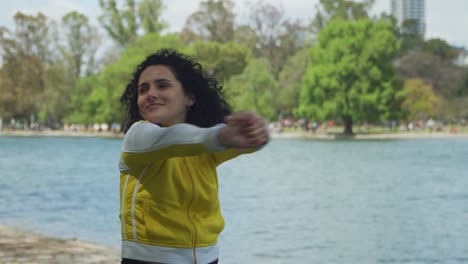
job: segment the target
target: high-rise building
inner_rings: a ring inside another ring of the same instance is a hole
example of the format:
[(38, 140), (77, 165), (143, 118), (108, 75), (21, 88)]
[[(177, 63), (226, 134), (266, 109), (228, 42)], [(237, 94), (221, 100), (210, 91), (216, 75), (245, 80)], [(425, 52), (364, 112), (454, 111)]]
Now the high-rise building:
[(396, 18), (398, 25), (402, 30), (403, 33), (409, 33), (418, 34), (423, 37), (425, 32), (425, 0), (391, 0), (391, 14)]

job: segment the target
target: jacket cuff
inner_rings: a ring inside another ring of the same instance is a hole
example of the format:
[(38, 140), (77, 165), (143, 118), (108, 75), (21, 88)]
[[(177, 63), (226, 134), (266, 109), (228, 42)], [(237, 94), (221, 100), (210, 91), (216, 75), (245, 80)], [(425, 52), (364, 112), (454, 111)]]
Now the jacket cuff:
[(222, 146), (219, 140), (219, 134), (221, 129), (227, 125), (223, 124), (219, 124), (215, 126), (208, 128), (208, 131), (207, 136), (205, 141), (205, 145), (209, 151), (214, 152), (225, 150), (227, 149), (226, 147)]

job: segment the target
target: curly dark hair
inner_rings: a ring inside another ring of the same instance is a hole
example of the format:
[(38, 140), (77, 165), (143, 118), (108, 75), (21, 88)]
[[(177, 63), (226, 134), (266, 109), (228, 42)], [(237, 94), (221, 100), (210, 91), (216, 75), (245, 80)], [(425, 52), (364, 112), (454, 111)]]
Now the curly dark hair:
[(143, 119), (139, 111), (137, 103), (138, 95), (138, 83), (141, 73), (148, 67), (154, 65), (164, 65), (169, 67), (177, 80), (181, 83), (185, 93), (194, 96), (196, 102), (190, 108), (187, 114), (186, 123), (192, 124), (201, 127), (210, 127), (220, 123), (224, 122), (224, 117), (231, 114), (231, 108), (224, 96), (222, 85), (215, 78), (207, 76), (203, 71), (201, 64), (197, 62), (188, 56), (171, 49), (162, 49), (149, 56), (141, 63), (138, 66), (120, 99), (122, 108), (127, 114), (124, 127), (125, 132), (136, 122)]

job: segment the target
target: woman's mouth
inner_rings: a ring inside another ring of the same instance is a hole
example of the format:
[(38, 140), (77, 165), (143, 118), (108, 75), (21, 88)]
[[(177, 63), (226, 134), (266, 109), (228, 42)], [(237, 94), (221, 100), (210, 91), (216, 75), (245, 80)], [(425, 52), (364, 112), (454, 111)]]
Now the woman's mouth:
[(154, 110), (160, 107), (162, 104), (157, 104), (153, 103), (155, 104), (151, 104), (146, 107), (147, 110)]

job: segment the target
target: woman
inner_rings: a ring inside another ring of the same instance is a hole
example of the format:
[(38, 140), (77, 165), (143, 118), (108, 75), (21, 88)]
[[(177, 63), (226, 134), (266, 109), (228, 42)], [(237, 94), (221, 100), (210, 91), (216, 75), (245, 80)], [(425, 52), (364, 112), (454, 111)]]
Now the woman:
[(173, 50), (163, 49), (145, 59), (137, 68), (121, 99), (122, 106), (127, 112), (127, 123), (119, 167), (121, 174), (120, 194), (121, 210), (120, 214), (122, 233), (122, 263), (172, 263), (177, 264), (192, 263), (205, 264), (218, 262), (217, 237), (224, 227), (224, 221), (221, 214), (218, 196), (218, 183), (216, 167), (223, 162), (233, 158), (242, 153), (256, 151), (268, 142), (268, 133), (261, 118), (251, 112), (232, 113), (229, 106), (222, 96), (222, 89), (215, 79), (205, 77), (200, 64)]

